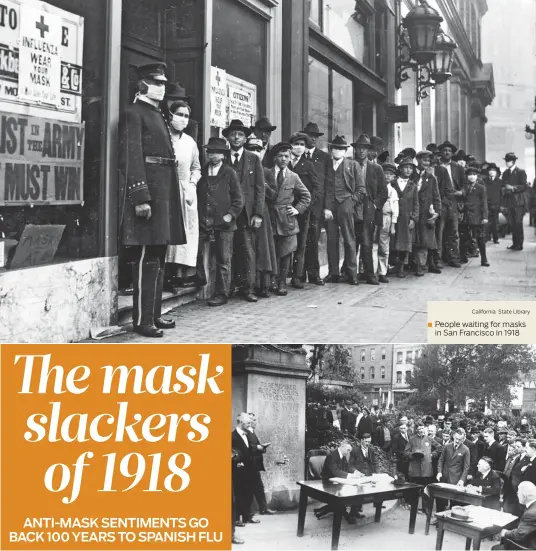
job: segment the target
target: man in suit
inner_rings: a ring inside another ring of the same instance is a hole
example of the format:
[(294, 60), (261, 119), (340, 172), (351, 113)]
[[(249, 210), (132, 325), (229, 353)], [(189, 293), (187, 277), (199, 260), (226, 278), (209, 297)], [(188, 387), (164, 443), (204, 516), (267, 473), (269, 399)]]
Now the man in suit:
[(371, 476), (371, 475), (379, 472), (378, 461), (374, 450), (371, 445), (372, 438), (370, 434), (366, 433), (361, 437), (359, 445), (353, 447), (350, 456), (350, 464), (358, 471), (367, 476)]
[(403, 424), (398, 426), (396, 432), (393, 436), (391, 449), (392, 455), (396, 462), (397, 471), (408, 477), (408, 470), (409, 462), (404, 452), (409, 439), (407, 425)]
[(138, 93), (134, 104), (127, 106), (120, 125), (120, 138), (121, 142), (119, 162), (124, 184), (121, 218), (123, 244), (130, 249), (133, 259), (133, 321), (134, 331), (146, 337), (158, 338), (163, 336), (163, 329), (175, 328), (175, 321), (161, 318), (161, 298), (164, 280), (164, 264), (168, 245), (186, 244), (186, 235), (181, 211), (180, 186), (177, 177), (175, 156), (168, 128), (159, 106), (164, 97), (167, 79), (165, 75), (166, 63), (161, 62), (138, 66)]
[(339, 256), (339, 230), (343, 237), (348, 278), (348, 283), (358, 285), (357, 251), (356, 240), (356, 224), (363, 220), (363, 204), (366, 193), (365, 182), (361, 171), (357, 163), (345, 156), (347, 150), (349, 146), (344, 136), (336, 136), (330, 144), (331, 160), (328, 168), (329, 174), (327, 182), (324, 216), (328, 223), (328, 253), (329, 273), (325, 281), (334, 283), (338, 283), (340, 279)]
[(470, 466), (469, 475), (474, 477), (477, 473), (477, 466), (478, 462), (476, 445), (468, 438), (466, 432), (464, 428), (460, 428), (459, 430), (463, 431), (464, 441), (463, 439), (463, 444), (469, 449), (470, 453)]
[(378, 447), (384, 451), (389, 458), (391, 454), (392, 436), (392, 432), (389, 426), (389, 422), (390, 418), (388, 415), (381, 415), (380, 422), (377, 427), (374, 431), (374, 445)]
[(237, 174), (241, 185), (245, 201), (245, 205), (237, 220), (237, 230), (234, 236), (234, 254), (233, 263), (235, 267), (235, 287), (240, 286), (247, 302), (257, 302), (257, 298), (254, 293), (256, 270), (256, 230), (261, 227), (265, 198), (265, 184), (263, 170), (260, 159), (257, 155), (244, 149), (244, 145), (249, 131), (240, 120), (234, 119), (222, 132), (229, 142), (231, 150), (230, 164)]
[(279, 270), (276, 294), (280, 296), (287, 296), (286, 280), (290, 267), (292, 255), (298, 249), (298, 241), (297, 237), (299, 233), (298, 217), (306, 212), (311, 200), (311, 195), (298, 176), (288, 168), (291, 155), (291, 147), (289, 143), (282, 142), (275, 145), (272, 150), (274, 157), (274, 167), (266, 171), (266, 183), (274, 199), (270, 199), (271, 207), (272, 225)]
[(463, 167), (457, 163), (453, 161), (452, 157), (457, 150), (456, 146), (447, 140), (439, 146), (440, 158), (440, 166), (444, 168), (449, 176), (453, 191), (451, 199), (446, 204), (446, 209), (442, 210), (443, 215), (440, 222), (443, 250), (443, 259), (452, 267), (459, 268), (461, 265), (459, 261), (458, 208), (457, 201), (462, 195), (463, 186), (465, 179), (465, 173)]
[(378, 286), (379, 282), (375, 274), (373, 259), (373, 247), (375, 228), (383, 226), (383, 208), (388, 196), (387, 183), (381, 166), (369, 160), (368, 155), (370, 150), (376, 148), (366, 134), (362, 134), (355, 143), (351, 144), (354, 149), (355, 158), (360, 168), (366, 187), (363, 220), (358, 222), (356, 228), (356, 244), (357, 252), (361, 249), (361, 259), (363, 263), (363, 278), (369, 284)]
[(520, 547), (513, 546), (510, 541), (527, 549), (536, 549), (536, 487), (532, 482), (525, 481), (520, 483), (518, 490), (518, 496), (519, 502), (525, 509), (516, 528), (512, 530), (503, 529), (500, 534), (502, 539), (501, 544), (492, 547), (492, 550), (517, 549)]
[(348, 400), (341, 410), (340, 413), (340, 425), (341, 431), (345, 431), (351, 434), (355, 434), (355, 425), (357, 417), (353, 410), (351, 406), (351, 402)]
[(318, 124), (309, 121), (305, 126), (302, 132), (308, 136), (309, 140), (309, 145), (306, 150), (305, 157), (313, 163), (318, 181), (317, 195), (310, 207), (310, 220), (307, 244), (305, 254), (305, 270), (307, 274), (309, 282), (316, 285), (323, 286), (324, 282), (320, 276), (320, 269), (318, 245), (323, 224), (323, 214), (325, 198), (325, 193), (330, 157), (327, 153), (318, 148), (317, 144), (319, 137), (325, 135), (319, 129)]
[(260, 155), (262, 162), (262, 167), (271, 168), (274, 166), (274, 156), (269, 142), (271, 137), (272, 132), (276, 130), (276, 126), (272, 125), (267, 117), (262, 117), (255, 122), (255, 125), (250, 128), (250, 133), (252, 133), (258, 138), (262, 140), (264, 148)]
[(536, 484), (536, 439), (530, 439), (526, 442), (525, 451), (526, 455), (528, 459), (527, 464), (521, 468), (522, 474), (522, 480), (526, 480)]
[(259, 439), (256, 433), (257, 423), (256, 415), (253, 413), (249, 413), (250, 418), (249, 433), (248, 437), (250, 441), (251, 448), (255, 469), (255, 473), (253, 493), (258, 505), (260, 515), (271, 515), (276, 513), (268, 507), (266, 499), (264, 486), (260, 472), (265, 471), (263, 456), (266, 453), (269, 443), (262, 444)]
[(502, 185), (501, 172), (498, 166), (494, 163), (490, 163), (487, 167), (487, 173), (484, 180), (485, 182), (487, 195), (489, 216), (489, 221), (487, 235), (488, 240), (492, 237), (494, 245), (499, 243), (499, 227), (498, 220), (500, 212), (502, 200)]
[[(288, 168), (298, 175), (302, 182), (308, 190), (311, 196), (311, 206), (317, 201), (319, 188), (319, 183), (313, 163), (307, 159), (305, 155), (309, 140), (308, 136), (300, 132), (296, 132), (289, 139), (289, 143), (292, 147), (291, 152), (291, 157)], [(303, 289), (306, 276), (305, 271), (305, 257), (308, 240), (311, 217), (311, 209), (310, 207), (303, 213), (298, 216), (299, 231), (298, 238), (298, 246), (294, 256), (293, 277), (291, 283), (295, 288)]]
[(519, 251), (523, 250), (524, 235), (523, 224), (523, 220), (524, 216), (527, 211), (527, 203), (526, 192), (528, 188), (526, 171), (516, 166), (517, 156), (513, 153), (507, 153), (504, 159), (508, 168), (503, 172), (502, 177), (504, 196), (504, 204), (508, 211), (509, 223), (512, 230), (512, 244), (506, 248), (515, 251)]
[(493, 428), (486, 428), (483, 433), (485, 443), (484, 452), (484, 456), (490, 457), (493, 462), (493, 469), (502, 472), (504, 471), (506, 459), (506, 450), (501, 446), (498, 443), (495, 439), (495, 434)]
[(236, 526), (245, 526), (246, 522), (255, 524), (261, 522), (253, 517), (251, 510), (253, 495), (254, 482), (256, 475), (256, 469), (253, 458), (252, 442), (249, 436), (249, 430), (251, 419), (247, 413), (243, 412), (238, 415), (236, 428), (232, 433), (232, 448), (238, 451), (241, 459), (234, 470), (232, 482), (236, 501)]
[(454, 197), (454, 190), (452, 182), (447, 169), (436, 162), (434, 165), (434, 174), (437, 179), (441, 202), (441, 211), (439, 220), (436, 221), (435, 232), (437, 243), (437, 249), (435, 252), (435, 265), (440, 269), (444, 268), (443, 261), (443, 228), (441, 220), (444, 219), (448, 219), (450, 206), (452, 204)]
[(525, 452), (525, 448), (526, 442), (522, 439), (516, 439), (514, 446), (514, 452), (507, 465), (504, 472), (503, 503), (503, 510), (516, 516), (521, 516), (522, 510), (518, 499), (517, 492), (519, 485), (523, 479), (523, 468), (527, 466), (530, 460)]
[[(463, 430), (457, 429), (453, 434), (453, 442), (447, 443), (444, 447), (438, 462), (438, 473), (436, 477), (438, 481), (457, 485), (463, 487), (467, 480), (470, 468), (470, 451), (463, 443), (465, 435)], [(447, 506), (447, 500), (441, 498), (437, 498), (436, 510), (440, 512), (445, 510)]]

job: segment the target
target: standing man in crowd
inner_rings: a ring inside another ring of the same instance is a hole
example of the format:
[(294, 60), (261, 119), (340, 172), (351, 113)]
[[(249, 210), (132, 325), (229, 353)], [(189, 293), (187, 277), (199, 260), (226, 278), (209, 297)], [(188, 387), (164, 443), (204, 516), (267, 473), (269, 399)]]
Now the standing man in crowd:
[(488, 205), (489, 221), (487, 233), (487, 240), (493, 239), (494, 244), (499, 244), (499, 226), (498, 222), (502, 200), (502, 183), (500, 170), (495, 163), (490, 163), (487, 168), (487, 178), (485, 178), (486, 189)]
[(528, 187), (526, 171), (516, 166), (518, 157), (513, 153), (507, 153), (504, 159), (508, 168), (503, 172), (502, 177), (505, 207), (508, 209), (509, 223), (512, 230), (512, 244), (506, 248), (515, 251), (519, 251), (523, 250), (524, 237), (523, 220), (524, 216), (527, 211), (527, 201), (526, 192)]
[(256, 121), (254, 126), (249, 129), (248, 135), (252, 133), (256, 137), (262, 140), (263, 146), (264, 148), (260, 155), (263, 167), (272, 168), (274, 163), (273, 155), (271, 151), (270, 140), (272, 132), (276, 130), (277, 126), (271, 124), (271, 123), (267, 117), (262, 117)]
[(490, 458), (493, 462), (493, 469), (502, 472), (504, 471), (506, 459), (506, 451), (495, 439), (495, 434), (493, 428), (486, 428), (483, 433), (485, 442), (484, 455)]
[(528, 459), (527, 464), (521, 468), (522, 474), (522, 480), (526, 480), (536, 484), (536, 439), (529, 439), (526, 443), (525, 448), (525, 452)]
[(522, 513), (517, 494), (518, 487), (523, 478), (523, 468), (528, 464), (529, 459), (525, 452), (525, 441), (521, 439), (516, 439), (514, 446), (514, 451), (505, 470), (504, 475), (503, 500), (503, 511), (513, 514), (519, 517)]
[(260, 159), (255, 153), (245, 150), (244, 146), (249, 130), (240, 120), (234, 119), (222, 132), (229, 142), (231, 150), (230, 164), (237, 174), (241, 185), (245, 205), (237, 219), (237, 229), (234, 235), (234, 252), (233, 259), (235, 283), (235, 289), (239, 287), (247, 302), (258, 302), (254, 292), (256, 273), (256, 230), (261, 227), (265, 198), (265, 184), (263, 170)]

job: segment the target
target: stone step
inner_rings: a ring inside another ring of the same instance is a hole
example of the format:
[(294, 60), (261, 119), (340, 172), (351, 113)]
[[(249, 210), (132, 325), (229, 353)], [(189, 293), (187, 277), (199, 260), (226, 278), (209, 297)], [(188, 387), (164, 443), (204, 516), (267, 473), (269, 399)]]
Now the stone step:
[[(188, 288), (180, 288), (176, 294), (170, 292), (164, 291), (162, 297), (162, 312), (163, 314), (179, 306), (185, 305), (196, 300), (199, 289), (194, 287), (190, 287)], [(118, 299), (118, 325), (129, 325), (132, 321), (132, 295), (120, 295)]]

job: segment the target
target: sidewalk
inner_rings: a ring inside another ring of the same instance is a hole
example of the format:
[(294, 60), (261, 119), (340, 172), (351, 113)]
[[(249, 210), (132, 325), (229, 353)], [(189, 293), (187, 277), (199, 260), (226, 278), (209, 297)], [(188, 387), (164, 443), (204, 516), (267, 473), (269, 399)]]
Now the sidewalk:
[(460, 269), (446, 267), (440, 275), (426, 273), (424, 277), (418, 278), (410, 274), (404, 279), (391, 278), (390, 283), (373, 286), (361, 283), (357, 288), (346, 284), (326, 284), (323, 288), (307, 284), (304, 290), (289, 289), (288, 296), (259, 299), (258, 303), (251, 304), (234, 297), (224, 307), (210, 308), (201, 300), (173, 309), (167, 316), (176, 319), (177, 329), (165, 331), (163, 339), (147, 339), (132, 333), (101, 342), (154, 343), (186, 343), (190, 342), (227, 343), (320, 342), (326, 343), (377, 342), (426, 342), (427, 301), (442, 300), (456, 301), (467, 300), (507, 300), (536, 301), (536, 237), (525, 216), (525, 243), (523, 252), (511, 252), (506, 247), (512, 243), (509, 235), (497, 245), (488, 243), (489, 268), (480, 267), (480, 258), (473, 258)]
[[(371, 505), (364, 506), (365, 519), (359, 520), (356, 525), (350, 525), (343, 519), (339, 545), (340, 550), (358, 549), (379, 551), (384, 550), (430, 550), (435, 548), (436, 538), (436, 529), (431, 527), (429, 536), (424, 536), (425, 516), (419, 512), (417, 516), (416, 526), (414, 535), (408, 534), (409, 510), (393, 506), (394, 502), (386, 502), (387, 509), (383, 511), (380, 523), (374, 523), (373, 519), (374, 513)], [(315, 504), (308, 507), (303, 538), (296, 537), (297, 521), (297, 512), (285, 513), (272, 516), (260, 516), (261, 523), (236, 529), (236, 535), (245, 541), (245, 544), (233, 545), (233, 550), (240, 551), (274, 550), (282, 551), (291, 550), (327, 550), (331, 548), (331, 536), (332, 514), (318, 521), (314, 516), (313, 508), (319, 506)], [(456, 550), (465, 549), (465, 538), (447, 531), (444, 536), (443, 550)], [(486, 551), (498, 542), (482, 541), (481, 549)]]

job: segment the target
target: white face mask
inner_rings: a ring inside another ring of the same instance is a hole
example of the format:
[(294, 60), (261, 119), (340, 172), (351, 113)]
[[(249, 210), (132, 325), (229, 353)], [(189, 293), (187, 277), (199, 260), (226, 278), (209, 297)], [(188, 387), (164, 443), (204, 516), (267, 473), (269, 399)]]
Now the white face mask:
[(508, 168), (510, 168), (514, 165), (514, 161), (507, 161), (506, 164)]
[(300, 157), (304, 154), (305, 150), (305, 146), (303, 145), (293, 145), (292, 150), (293, 155)]
[(477, 180), (478, 176), (473, 174), (469, 175), (468, 174), (468, 179), (470, 183), (475, 183)]
[(342, 159), (345, 155), (345, 150), (341, 149), (332, 149), (332, 155), (334, 159)]
[(171, 123), (172, 127), (176, 130), (180, 132), (184, 130), (188, 124), (189, 120), (188, 118), (182, 117), (177, 115), (173, 115)]
[(160, 86), (146, 83), (148, 90), (146, 96), (150, 99), (154, 101), (163, 101), (165, 94), (165, 86)]
[(490, 170), (489, 175), (491, 179), (495, 179), (496, 175), (497, 177), (497, 172), (495, 171), (491, 171)]

